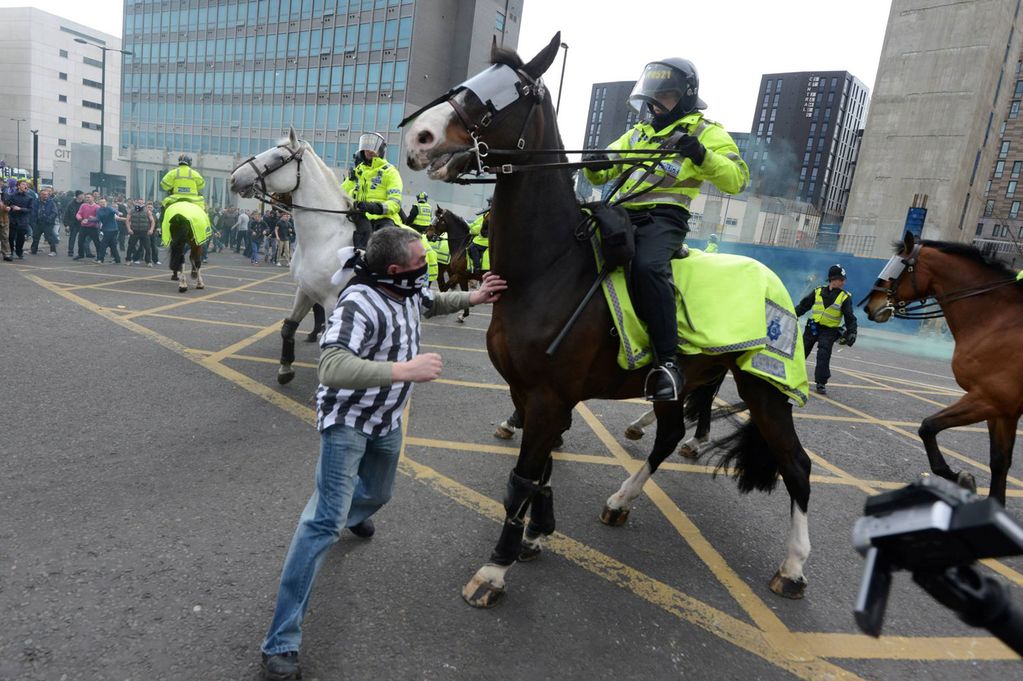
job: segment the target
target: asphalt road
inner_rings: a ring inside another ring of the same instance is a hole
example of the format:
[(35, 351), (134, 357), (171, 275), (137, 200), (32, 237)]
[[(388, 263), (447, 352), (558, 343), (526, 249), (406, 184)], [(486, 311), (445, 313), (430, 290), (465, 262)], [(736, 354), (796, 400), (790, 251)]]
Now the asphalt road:
[[(589, 402), (578, 410), (554, 472), (558, 533), (539, 561), (512, 568), (507, 599), (494, 610), (474, 611), (460, 599), (460, 587), (487, 558), (499, 533), (500, 503), (516, 444), (493, 439), (493, 427), (511, 411), (506, 388), (483, 351), (487, 314), (477, 309), (463, 325), (449, 318), (427, 322), (424, 343), (445, 358), (443, 379), (416, 389), (407, 423), (407, 446), (393, 500), (377, 516), (377, 536), (366, 542), (346, 534), (323, 565), (306, 623), (302, 657), (307, 679), (718, 679), (849, 678), (1005, 679), (1023, 676), (1021, 663), (987, 634), (969, 629), (917, 590), (905, 574), (897, 577), (883, 637), (878, 642), (858, 634), (851, 613), (862, 567), (849, 536), (867, 494), (900, 486), (927, 469), (915, 432), (920, 419), (957, 399), (947, 362), (910, 343), (894, 346), (862, 333), (860, 344), (835, 356), (829, 395), (797, 411), (799, 437), (815, 455), (807, 597), (799, 602), (779, 599), (765, 585), (784, 556), (788, 508), (787, 494), (740, 496), (732, 482), (674, 456), (637, 501), (627, 526), (609, 529), (596, 520), (604, 500), (645, 456), (652, 440), (629, 442), (620, 433), (645, 407), (639, 403)], [(179, 295), (165, 270), (79, 263), (40, 256), (0, 267), (3, 362), (0, 504), (0, 680), (255, 679), (259, 644), (271, 617), (282, 558), (311, 488), (319, 438), (311, 424), (317, 346), (299, 343), (299, 373), (292, 385), (276, 386), (277, 327), (294, 291), (286, 269), (249, 266), (239, 255), (215, 254), (206, 270), (208, 289)], [(947, 433), (940, 442), (976, 463), (962, 463), (987, 486), (987, 434), (980, 428)], [(1023, 559), (1009, 559), (998, 568), (1023, 594)], [(1008, 508), (1019, 518), (1023, 481), (1012, 478)], [(735, 398), (729, 382), (721, 397)]]

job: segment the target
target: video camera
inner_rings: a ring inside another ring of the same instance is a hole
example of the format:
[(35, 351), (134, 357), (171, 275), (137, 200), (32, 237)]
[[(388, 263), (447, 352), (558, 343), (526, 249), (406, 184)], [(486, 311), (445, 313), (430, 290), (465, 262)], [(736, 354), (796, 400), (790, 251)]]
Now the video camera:
[(1008, 587), (1000, 581), (977, 570), (974, 562), (981, 559), (1023, 555), (1023, 528), (1009, 517), (997, 501), (980, 497), (942, 478), (926, 477), (901, 489), (869, 498), (866, 502), (864, 517), (857, 520), (853, 532), (854, 546), (867, 560), (854, 612), (856, 622), (864, 633), (877, 637), (881, 632), (894, 570), (906, 570), (912, 572), (913, 580), (944, 605), (956, 611), (966, 624), (987, 629), (1019, 654), (1023, 656), (1023, 609), (1013, 606)]

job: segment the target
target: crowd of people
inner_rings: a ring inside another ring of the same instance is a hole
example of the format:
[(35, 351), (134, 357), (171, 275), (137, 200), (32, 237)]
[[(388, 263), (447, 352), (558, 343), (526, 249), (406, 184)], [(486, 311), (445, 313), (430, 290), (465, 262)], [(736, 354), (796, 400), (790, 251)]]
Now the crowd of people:
[[(0, 253), (4, 262), (24, 259), (26, 254), (56, 257), (62, 251), (75, 260), (88, 260), (149, 266), (161, 265), (163, 206), (137, 197), (131, 201), (122, 195), (105, 196), (100, 192), (67, 191), (61, 193), (45, 187), (36, 192), (27, 179), (6, 184), (0, 194)], [(214, 230), (207, 251), (220, 252), (231, 249), (249, 259), (253, 265), (289, 266), (295, 238), (294, 224), (289, 213), (273, 209), (264, 212), (227, 207), (208, 210)]]

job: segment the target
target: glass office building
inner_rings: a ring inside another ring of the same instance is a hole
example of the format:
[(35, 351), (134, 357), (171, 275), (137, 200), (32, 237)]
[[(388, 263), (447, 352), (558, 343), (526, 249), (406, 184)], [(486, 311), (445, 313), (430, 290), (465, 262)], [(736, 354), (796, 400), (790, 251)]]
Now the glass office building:
[(330, 167), (349, 167), (362, 131), (380, 131), (388, 141), (387, 159), (396, 164), (401, 155), (401, 132), (396, 128), (403, 116), (486, 65), (492, 35), (511, 48), (516, 46), (522, 0), (241, 0), (161, 2), (126, 0), (124, 15), (124, 45), (135, 54), (123, 58), (120, 154), (132, 163), (130, 192), (157, 198), (160, 173), (175, 165), (178, 153), (192, 153), (196, 167), (210, 178), (207, 200), (215, 205), (231, 202), (225, 180), (236, 163), (273, 145), (292, 125)]

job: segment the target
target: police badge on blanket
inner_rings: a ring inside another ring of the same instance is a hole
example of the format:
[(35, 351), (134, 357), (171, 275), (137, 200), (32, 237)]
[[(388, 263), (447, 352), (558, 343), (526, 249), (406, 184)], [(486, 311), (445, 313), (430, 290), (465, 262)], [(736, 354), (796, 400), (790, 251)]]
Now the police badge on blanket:
[[(802, 342), (792, 301), (780, 279), (762, 263), (747, 257), (718, 253), (710, 256), (697, 249), (690, 249), (689, 258), (672, 261), (677, 297), (677, 316), (681, 341), (680, 352), (684, 354), (708, 354), (743, 353), (736, 359), (740, 369), (768, 381), (798, 405), (803, 406), (807, 400), (808, 386)], [(623, 272), (619, 269), (604, 281), (603, 289), (621, 341), (617, 362), (624, 369), (637, 369), (651, 362), (649, 339), (645, 326), (636, 316), (627, 292)]]

